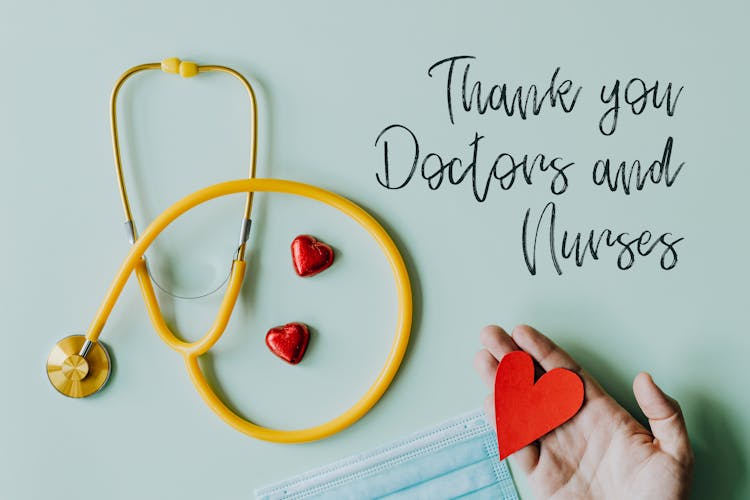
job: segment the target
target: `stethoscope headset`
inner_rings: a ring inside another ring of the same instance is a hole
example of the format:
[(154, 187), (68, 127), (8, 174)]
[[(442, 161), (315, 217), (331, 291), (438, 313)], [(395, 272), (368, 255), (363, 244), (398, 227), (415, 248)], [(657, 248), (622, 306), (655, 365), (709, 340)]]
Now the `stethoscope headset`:
[[(255, 438), (282, 443), (296, 443), (321, 439), (347, 428), (367, 413), (383, 395), (392, 381), (402, 361), (408, 344), (412, 318), (412, 298), (410, 281), (402, 256), (389, 235), (375, 219), (360, 207), (343, 197), (321, 188), (293, 181), (256, 177), (258, 106), (253, 88), (244, 76), (229, 67), (214, 65), (201, 65), (169, 57), (162, 62), (137, 65), (124, 72), (116, 82), (110, 98), (110, 126), (117, 178), (131, 246), (85, 335), (75, 335), (64, 338), (55, 345), (47, 360), (47, 374), (52, 385), (62, 394), (79, 399), (96, 393), (107, 383), (111, 370), (110, 356), (99, 337), (112, 310), (131, 274), (135, 273), (152, 325), (164, 343), (182, 356), (191, 380), (204, 402), (222, 419), (237, 430)], [(304, 429), (286, 430), (263, 427), (240, 416), (226, 404), (207, 381), (199, 362), (199, 357), (208, 352), (224, 333), (240, 293), (246, 268), (245, 255), (250, 233), (253, 196), (257, 192), (282, 193), (300, 196), (324, 203), (345, 213), (364, 228), (375, 240), (387, 258), (395, 280), (398, 299), (397, 325), (394, 339), (384, 365), (364, 395), (344, 413), (323, 424)], [(155, 218), (140, 235), (136, 229), (124, 180), (117, 124), (117, 98), (122, 87), (129, 78), (141, 72), (158, 69), (188, 78), (207, 72), (219, 72), (231, 75), (241, 82), (249, 95), (251, 116), (250, 169), (248, 179), (224, 182), (201, 189), (176, 202)], [(212, 325), (202, 338), (189, 342), (180, 339), (166, 323), (159, 305), (144, 253), (164, 229), (189, 210), (209, 200), (237, 193), (246, 193), (240, 236), (229, 274), (224, 294)]]

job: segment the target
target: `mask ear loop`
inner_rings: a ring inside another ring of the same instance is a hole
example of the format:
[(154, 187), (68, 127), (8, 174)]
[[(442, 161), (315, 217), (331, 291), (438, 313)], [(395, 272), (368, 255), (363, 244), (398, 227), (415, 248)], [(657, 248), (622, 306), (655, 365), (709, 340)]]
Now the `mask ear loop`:
[[(256, 174), (257, 146), (257, 105), (256, 98), (253, 88), (244, 76), (238, 72), (228, 67), (216, 65), (198, 65), (194, 62), (182, 61), (177, 58), (173, 57), (165, 59), (160, 63), (148, 63), (132, 67), (123, 73), (115, 84), (110, 99), (110, 115), (111, 135), (119, 193), (126, 219), (124, 224), (129, 242), (132, 246), (137, 239), (138, 235), (131, 209), (124, 178), (119, 141), (116, 104), (120, 89), (129, 78), (140, 72), (160, 69), (169, 74), (178, 74), (184, 78), (195, 77), (198, 73), (215, 71), (230, 74), (241, 82), (249, 95), (251, 120), (250, 125), (250, 165), (248, 179), (254, 179)], [(246, 246), (249, 239), (251, 224), (251, 216), (254, 192), (247, 192), (243, 216), (237, 248), (233, 260), (244, 261)], [(159, 283), (152, 272), (144, 254), (145, 269), (150, 279), (161, 291), (174, 298), (181, 299), (198, 299), (217, 293), (228, 281), (232, 272), (232, 263), (226, 276), (218, 286), (206, 292), (193, 296), (187, 296), (174, 293)]]

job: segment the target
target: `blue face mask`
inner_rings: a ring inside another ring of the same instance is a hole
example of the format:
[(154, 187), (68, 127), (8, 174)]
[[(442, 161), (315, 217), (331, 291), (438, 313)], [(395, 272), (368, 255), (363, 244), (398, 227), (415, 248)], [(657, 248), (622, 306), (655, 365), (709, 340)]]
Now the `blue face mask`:
[(441, 499), (445, 498), (482, 499), (514, 499), (518, 498), (507, 464), (499, 461), (495, 432), (487, 423), (483, 411), (475, 411), (367, 453), (352, 457), (302, 475), (255, 491), (258, 500), (297, 499), (368, 499), (377, 498), (400, 499)]

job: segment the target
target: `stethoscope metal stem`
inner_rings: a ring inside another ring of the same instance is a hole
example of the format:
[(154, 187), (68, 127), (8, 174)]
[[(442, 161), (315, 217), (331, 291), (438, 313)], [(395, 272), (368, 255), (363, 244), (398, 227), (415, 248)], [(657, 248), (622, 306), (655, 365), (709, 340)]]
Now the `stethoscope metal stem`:
[(87, 339), (84, 343), (79, 352), (79, 356), (80, 356), (85, 359), (93, 345), (93, 342)]
[[(218, 72), (228, 74), (239, 80), (248, 94), (250, 107), (250, 165), (248, 177), (252, 179), (256, 177), (258, 122), (257, 103), (254, 89), (245, 77), (234, 69), (218, 65), (199, 65), (193, 62), (181, 61), (176, 58), (169, 58), (159, 63), (148, 63), (135, 66), (124, 72), (115, 84), (110, 97), (110, 117), (111, 137), (119, 192), (125, 216), (125, 227), (129, 243), (133, 245), (138, 238), (138, 234), (131, 208), (124, 178), (117, 119), (117, 100), (121, 89), (127, 80), (138, 73), (151, 70), (161, 70), (167, 73), (175, 73), (185, 78), (190, 78), (200, 73), (211, 72)], [(249, 237), (250, 220), (253, 203), (254, 193), (247, 192), (237, 251), (234, 253), (232, 261), (244, 261), (246, 245)], [(152, 274), (149, 267), (149, 275), (159, 289), (175, 298), (184, 299), (194, 299), (201, 298), (214, 293), (221, 289), (228, 280), (231, 270), (220, 284), (206, 293), (190, 296), (186, 296), (172, 292), (160, 284)]]

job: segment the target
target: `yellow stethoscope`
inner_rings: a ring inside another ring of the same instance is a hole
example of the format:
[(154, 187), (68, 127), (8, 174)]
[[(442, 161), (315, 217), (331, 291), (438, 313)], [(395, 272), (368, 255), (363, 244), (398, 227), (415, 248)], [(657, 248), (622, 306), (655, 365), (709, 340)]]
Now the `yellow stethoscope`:
[[(153, 327), (165, 343), (183, 356), (190, 379), (206, 404), (227, 423), (239, 431), (256, 438), (279, 443), (296, 443), (322, 439), (346, 428), (366, 414), (382, 396), (392, 381), (402, 361), (408, 344), (412, 318), (412, 300), (410, 280), (402, 257), (389, 235), (373, 217), (354, 203), (334, 193), (311, 185), (285, 180), (256, 178), (257, 122), (256, 98), (252, 86), (240, 73), (228, 67), (213, 65), (201, 65), (169, 57), (160, 63), (151, 63), (134, 66), (121, 75), (112, 92), (110, 102), (111, 133), (119, 190), (132, 246), (116, 275), (86, 334), (66, 337), (56, 344), (47, 360), (47, 372), (51, 383), (59, 392), (72, 397), (85, 397), (98, 391), (108, 380), (111, 368), (109, 356), (99, 337), (107, 319), (131, 274), (135, 272)], [(244, 255), (249, 236), (253, 196), (255, 192), (284, 193), (313, 199), (342, 211), (368, 231), (386, 255), (394, 276), (398, 299), (397, 325), (394, 339), (385, 363), (372, 384), (361, 398), (341, 415), (323, 424), (310, 428), (294, 430), (272, 429), (255, 424), (237, 414), (224, 403), (207, 381), (200, 366), (199, 357), (207, 352), (218, 340), (225, 330), (241, 289), (246, 266)], [(232, 75), (242, 83), (249, 95), (251, 107), (251, 152), (249, 178), (225, 182), (204, 188), (181, 199), (155, 218), (142, 234), (136, 233), (123, 176), (118, 137), (116, 107), (118, 94), (125, 81), (139, 72), (157, 69), (189, 78), (203, 72), (222, 72)], [(193, 342), (182, 341), (165, 322), (152, 284), (144, 254), (160, 233), (177, 218), (198, 205), (215, 198), (238, 193), (247, 193), (238, 248), (233, 260), (225, 292), (213, 324), (203, 337)]]

